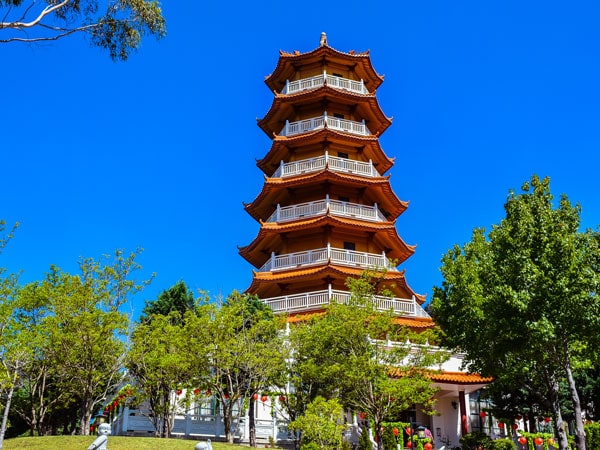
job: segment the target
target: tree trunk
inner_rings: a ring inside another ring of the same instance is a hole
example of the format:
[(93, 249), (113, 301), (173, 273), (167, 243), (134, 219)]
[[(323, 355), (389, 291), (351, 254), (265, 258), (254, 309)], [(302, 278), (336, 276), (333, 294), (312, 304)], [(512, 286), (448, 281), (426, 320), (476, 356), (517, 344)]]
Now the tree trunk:
[(556, 431), (558, 438), (558, 445), (560, 450), (568, 450), (569, 448), (567, 437), (564, 427), (564, 420), (563, 422), (559, 401), (559, 383), (553, 379), (549, 388), (550, 393), (549, 397), (554, 414), (555, 419)]
[(80, 417), (79, 430), (79, 434), (83, 436), (89, 436), (89, 427), (91, 419), (92, 413), (92, 407), (90, 404), (91, 402), (87, 399), (82, 402), (82, 408)]
[(13, 394), (14, 392), (14, 387), (17, 381), (17, 375), (16, 371), (13, 375), (13, 379), (6, 397), (5, 405), (2, 417), (2, 422), (0, 426), (0, 450), (3, 448), (3, 443), (7, 428), (9, 412)]
[(383, 430), (382, 423), (381, 425), (382, 420), (377, 418), (375, 415), (374, 420), (374, 431), (378, 450), (384, 450), (383, 445)]
[(254, 396), (250, 394), (248, 411), (249, 423), (249, 445), (252, 447), (257, 447), (256, 440), (255, 413), (255, 403)]
[(569, 390), (573, 406), (575, 425), (575, 443), (577, 450), (586, 450), (586, 436), (583, 421), (580, 401), (569, 360), (565, 366), (565, 369), (567, 377)]

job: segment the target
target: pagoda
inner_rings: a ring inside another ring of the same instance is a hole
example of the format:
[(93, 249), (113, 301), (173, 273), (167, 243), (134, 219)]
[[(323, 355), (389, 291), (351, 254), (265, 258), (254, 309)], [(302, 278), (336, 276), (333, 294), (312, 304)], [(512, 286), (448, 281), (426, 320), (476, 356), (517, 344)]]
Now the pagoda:
[(414, 253), (414, 246), (406, 244), (398, 234), (395, 225), (397, 219), (407, 208), (407, 202), (400, 200), (391, 187), (388, 172), (395, 162), (381, 148), (379, 138), (392, 122), (381, 110), (375, 92), (384, 80), (373, 68), (368, 52), (340, 52), (329, 46), (323, 32), (319, 47), (307, 53), (281, 52), (276, 68), (264, 81), (275, 94), (270, 110), (257, 123), (272, 141), (270, 151), (256, 163), (265, 176), (262, 192), (244, 208), (261, 225), (258, 234), (250, 244), (240, 249), (241, 256), (254, 266), (253, 278), (247, 292), (256, 295), (276, 313), (294, 315), (321, 310), (332, 300), (343, 302), (351, 297), (345, 282), (350, 277), (358, 277), (366, 270), (383, 269), (379, 287), (385, 287), (394, 297), (376, 297), (377, 308), (392, 310), (418, 328), (434, 325), (422, 306), (426, 297), (414, 292), (406, 282), (405, 273), (397, 268)]

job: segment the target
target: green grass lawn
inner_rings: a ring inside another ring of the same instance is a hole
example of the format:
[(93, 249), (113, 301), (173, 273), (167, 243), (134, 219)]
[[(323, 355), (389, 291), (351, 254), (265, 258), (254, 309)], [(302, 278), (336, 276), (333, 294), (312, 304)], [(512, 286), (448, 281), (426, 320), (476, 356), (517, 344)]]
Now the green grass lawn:
[[(94, 436), (45, 436), (43, 437), (23, 437), (8, 439), (4, 441), (3, 450), (20, 450), (24, 449), (41, 450), (86, 450), (96, 437)], [(193, 450), (198, 440), (169, 439), (109, 436), (107, 450)], [(230, 445), (218, 442), (212, 443), (213, 450), (240, 450), (240, 445)]]

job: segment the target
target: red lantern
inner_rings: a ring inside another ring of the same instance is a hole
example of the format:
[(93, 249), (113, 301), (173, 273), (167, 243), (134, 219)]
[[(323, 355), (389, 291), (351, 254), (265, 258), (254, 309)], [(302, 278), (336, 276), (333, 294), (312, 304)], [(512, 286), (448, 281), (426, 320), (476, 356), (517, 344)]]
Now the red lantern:
[(253, 396), (253, 400), (256, 400), (254, 401), (258, 400), (258, 396), (259, 397), (257, 393), (256, 392)]
[(225, 400), (228, 400), (230, 398), (229, 394), (224, 394), (224, 396), (223, 396)]
[(176, 393), (179, 397), (182, 393), (182, 390), (181, 389), (178, 389), (177, 388)]
[(405, 430), (407, 434), (407, 435), (411, 435), (412, 433), (412, 429), (410, 428), (406, 428)]
[(511, 426), (512, 430), (516, 430), (518, 429), (518, 425), (516, 424), (512, 424)]
[(366, 415), (366, 413), (362, 412), (359, 413), (359, 418), (361, 419), (365, 419)]
[(281, 403), (285, 402), (286, 398), (284, 395), (281, 395), (279, 398), (279, 400)]
[(424, 449), (427, 450), (432, 450), (433, 447), (431, 443), (428, 442), (424, 444)]
[(541, 446), (543, 443), (543, 439), (540, 437), (536, 437), (534, 440), (535, 445), (537, 446)]
[(201, 391), (199, 388), (195, 388), (197, 389), (194, 389), (193, 393), (196, 395), (198, 395), (202, 392)]
[(499, 422), (498, 424), (498, 428), (500, 429), (504, 429), (505, 425), (503, 422)]
[(518, 441), (521, 445), (525, 445), (527, 443), (527, 439), (523, 436), (519, 437)]
[(210, 389), (206, 391), (206, 396), (211, 396), (212, 394), (211, 390)]
[(547, 423), (549, 423), (551, 420), (551, 418), (547, 416), (544, 418), (544, 422)]
[(261, 401), (264, 402), (266, 402), (268, 400), (268, 396), (263, 394), (261, 397)]
[(409, 440), (406, 445), (407, 448), (412, 448), (412, 442)]
[(393, 430), (394, 435), (397, 437), (399, 433), (399, 432), (398, 428), (394, 427)]
[(485, 418), (487, 415), (488, 414), (484, 411), (481, 411), (479, 415), (480, 415), (481, 418)]

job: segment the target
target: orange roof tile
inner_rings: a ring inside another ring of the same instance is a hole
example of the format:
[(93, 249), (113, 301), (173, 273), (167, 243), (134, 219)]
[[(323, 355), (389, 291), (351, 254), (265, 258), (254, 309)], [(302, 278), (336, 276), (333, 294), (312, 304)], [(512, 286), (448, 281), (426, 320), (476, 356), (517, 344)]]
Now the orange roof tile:
[(483, 377), (479, 374), (463, 372), (446, 372), (445, 371), (441, 372), (431, 373), (429, 376), (433, 381), (441, 383), (464, 384), (475, 384), (490, 383), (494, 379), (491, 377)]
[(256, 267), (262, 266), (269, 259), (269, 254), (265, 254), (262, 247), (270, 246), (271, 250), (279, 241), (267, 240), (268, 237), (280, 238), (282, 233), (288, 233), (310, 229), (327, 225), (345, 227), (355, 230), (360, 230), (375, 234), (377, 243), (394, 250), (386, 252), (389, 257), (396, 260), (399, 265), (407, 260), (415, 251), (416, 246), (407, 245), (398, 234), (394, 222), (370, 222), (326, 214), (321, 216), (279, 224), (275, 222), (261, 222), (261, 229), (251, 244), (239, 249), (239, 254)]
[[(380, 136), (392, 123), (392, 119), (384, 114), (374, 94), (360, 94), (323, 85), (318, 88), (303, 91), (293, 94), (276, 94), (270, 108), (263, 118), (256, 123), (270, 139), (281, 132), (286, 119), (293, 121), (295, 116), (295, 112), (302, 103), (325, 101), (340, 103), (346, 103), (351, 102), (356, 104), (355, 113), (360, 118), (364, 118), (371, 133), (375, 136)], [(360, 101), (356, 101), (357, 96), (362, 97)]]
[[(251, 284), (246, 291), (250, 293), (257, 294), (263, 289), (260, 288), (274, 283), (291, 282), (295, 282), (302, 279), (319, 278), (326, 276), (330, 274), (345, 278), (352, 277), (357, 277), (361, 275), (363, 270), (359, 268), (329, 264), (325, 264), (308, 268), (271, 272), (260, 272), (254, 271)], [(423, 304), (426, 299), (425, 295), (415, 293), (408, 285), (405, 278), (405, 273), (403, 269), (402, 271), (390, 271), (386, 272), (382, 282), (396, 284), (396, 288), (389, 287), (398, 297), (405, 298), (409, 298), (414, 295), (419, 304)], [(403, 292), (403, 296), (398, 294)]]
[[(269, 197), (277, 194), (284, 189), (303, 186), (323, 181), (344, 182), (351, 186), (364, 187), (371, 187), (374, 189), (380, 189), (381, 199), (379, 203), (380, 208), (385, 209), (389, 214), (390, 220), (394, 220), (408, 208), (408, 202), (400, 200), (396, 195), (390, 185), (389, 176), (371, 178), (367, 178), (356, 175), (333, 171), (327, 168), (320, 171), (289, 178), (267, 178), (264, 183), (261, 191), (255, 199), (250, 203), (245, 205), (245, 208), (249, 214), (257, 220), (261, 219), (266, 220), (272, 212), (272, 207), (269, 203), (277, 203), (277, 200), (266, 202)], [(269, 210), (265, 210), (268, 206)]]
[[(288, 137), (278, 137), (274, 139), (271, 148), (265, 157), (257, 161), (257, 166), (269, 177), (279, 165), (284, 156), (288, 150), (288, 146), (295, 146), (324, 141), (334, 142), (340, 140), (341, 132), (327, 128), (322, 128), (310, 132), (298, 134)], [(360, 145), (367, 149), (379, 173), (385, 173), (393, 166), (395, 158), (388, 157), (383, 151), (377, 137), (373, 136), (351, 135), (344, 134), (342, 139), (346, 142), (350, 142), (354, 145)]]
[(277, 80), (286, 78), (287, 72), (293, 72), (294, 68), (289, 67), (293, 65), (304, 64), (311, 62), (315, 62), (327, 57), (331, 60), (341, 60), (354, 67), (357, 74), (363, 78), (365, 82), (371, 90), (375, 90), (380, 86), (383, 81), (383, 76), (379, 75), (373, 67), (368, 51), (364, 52), (342, 52), (334, 49), (326, 45), (317, 47), (317, 48), (311, 51), (303, 53), (297, 51), (291, 52), (280, 51), (280, 56), (275, 70), (265, 78), (265, 82), (271, 90), (275, 90)]

